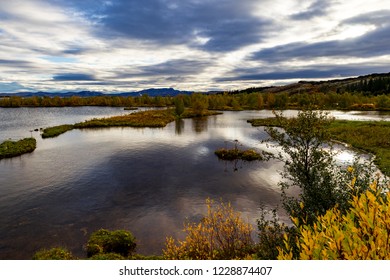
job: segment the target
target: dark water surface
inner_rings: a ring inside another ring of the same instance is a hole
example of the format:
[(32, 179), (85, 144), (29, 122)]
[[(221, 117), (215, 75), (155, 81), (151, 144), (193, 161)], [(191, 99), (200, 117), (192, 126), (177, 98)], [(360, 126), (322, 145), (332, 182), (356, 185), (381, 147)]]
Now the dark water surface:
[[(0, 161), (0, 259), (30, 259), (35, 251), (45, 247), (64, 246), (80, 257), (85, 257), (84, 245), (92, 232), (101, 228), (131, 230), (138, 240), (138, 253), (160, 255), (166, 236), (181, 237), (184, 221), (199, 221), (206, 211), (205, 202), (206, 198), (229, 200), (235, 209), (241, 211), (244, 218), (255, 225), (260, 204), (273, 208), (280, 203), (280, 191), (276, 184), (280, 179), (278, 172), (282, 167), (279, 162), (229, 163), (219, 161), (213, 151), (221, 147), (233, 147), (233, 142), (236, 138), (245, 148), (268, 149), (259, 141), (266, 136), (262, 128), (254, 128), (246, 123), (246, 119), (271, 116), (271, 111), (225, 112), (221, 115), (200, 119), (189, 119), (173, 122), (161, 129), (109, 128), (103, 129), (74, 130), (52, 139), (41, 139), (38, 132), (29, 131), (37, 128), (82, 121), (88, 118), (125, 114), (122, 108), (106, 108), (83, 107), (79, 108), (36, 108), (0, 109), (0, 141), (10, 138), (17, 139), (33, 135), (38, 141), (38, 147), (33, 153)], [(332, 112), (337, 118), (352, 119), (389, 119), (389, 115), (380, 115), (375, 112), (362, 113), (354, 112)], [(344, 152), (341, 160), (350, 160), (352, 152)], [(296, 111), (286, 111), (286, 115), (295, 115)]]

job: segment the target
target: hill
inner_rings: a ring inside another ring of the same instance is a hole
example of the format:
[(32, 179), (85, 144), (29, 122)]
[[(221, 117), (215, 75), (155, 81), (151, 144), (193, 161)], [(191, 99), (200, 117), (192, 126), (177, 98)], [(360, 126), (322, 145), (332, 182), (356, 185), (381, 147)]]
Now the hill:
[(295, 83), (282, 86), (266, 87), (255, 87), (229, 92), (232, 94), (257, 92), (272, 93), (286, 93), (290, 95), (301, 93), (317, 92), (326, 93), (333, 92), (340, 93), (349, 92), (351, 93), (358, 92), (368, 96), (386, 94), (390, 92), (390, 73), (377, 74), (373, 74), (361, 76), (354, 78), (338, 79), (323, 81), (302, 81)]

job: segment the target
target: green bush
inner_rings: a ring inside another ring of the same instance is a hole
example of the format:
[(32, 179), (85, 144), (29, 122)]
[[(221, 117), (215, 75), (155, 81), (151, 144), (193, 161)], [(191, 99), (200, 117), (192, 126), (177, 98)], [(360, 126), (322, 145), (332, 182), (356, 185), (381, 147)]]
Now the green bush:
[(89, 258), (91, 260), (125, 260), (125, 257), (117, 253), (105, 253), (101, 254), (98, 254), (94, 255)]
[(128, 259), (134, 252), (136, 248), (136, 244), (135, 237), (129, 231), (121, 230), (111, 231), (104, 229), (100, 229), (92, 234), (88, 241), (87, 246), (87, 255), (89, 258), (95, 256), (95, 255), (113, 253), (118, 254)]
[(52, 248), (48, 250), (46, 249), (41, 250), (35, 253), (33, 257), (33, 260), (71, 260), (75, 259), (73, 256), (67, 249), (59, 247), (55, 247), (57, 248)]

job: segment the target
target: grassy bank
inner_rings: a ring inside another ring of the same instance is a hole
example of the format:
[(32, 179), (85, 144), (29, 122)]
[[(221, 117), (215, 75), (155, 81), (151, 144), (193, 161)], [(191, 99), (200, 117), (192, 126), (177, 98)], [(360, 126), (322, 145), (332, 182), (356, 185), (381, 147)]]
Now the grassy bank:
[[(164, 110), (151, 110), (136, 112), (127, 115), (110, 117), (108, 118), (96, 118), (71, 125), (63, 125), (51, 127), (44, 129), (42, 136), (44, 138), (55, 137), (65, 132), (76, 128), (78, 129), (93, 128), (116, 127), (150, 127), (154, 128), (161, 127), (165, 127), (169, 123), (178, 118), (190, 118), (199, 117), (199, 114), (190, 110), (185, 110), (180, 117), (176, 115), (173, 109), (166, 109)], [(204, 111), (201, 116), (207, 116), (221, 114), (215, 111)]]
[(34, 151), (36, 148), (36, 140), (33, 138), (24, 138), (24, 139), (17, 141), (4, 141), (4, 142), (0, 144), (0, 159), (7, 158), (9, 158), (19, 156), (26, 153), (30, 153)]
[(46, 128), (44, 129), (42, 134), (42, 138), (50, 138), (55, 137), (65, 132), (73, 129), (74, 127), (73, 125), (65, 124), (66, 125), (62, 125)]
[(390, 175), (390, 122), (380, 121), (372, 121), (368, 122), (362, 121), (343, 121), (339, 120), (333, 122), (329, 128), (333, 139), (347, 143), (356, 148), (362, 149), (375, 155), (375, 163), (382, 171), (385, 175)]
[[(341, 141), (350, 145), (353, 147), (366, 151), (375, 155), (375, 163), (382, 171), (385, 175), (390, 175), (390, 122), (380, 121), (357, 121), (335, 120), (330, 125), (329, 130), (334, 140)], [(253, 126), (277, 126), (276, 118), (266, 118), (262, 119), (248, 120)]]

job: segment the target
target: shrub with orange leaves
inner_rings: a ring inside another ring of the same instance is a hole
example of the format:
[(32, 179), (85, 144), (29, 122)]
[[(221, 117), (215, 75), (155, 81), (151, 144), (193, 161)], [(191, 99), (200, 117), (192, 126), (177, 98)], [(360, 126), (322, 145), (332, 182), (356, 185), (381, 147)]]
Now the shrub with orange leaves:
[(254, 244), (251, 235), (253, 229), (251, 225), (243, 220), (238, 212), (234, 211), (230, 203), (219, 202), (216, 206), (214, 200), (206, 199), (207, 209), (207, 214), (198, 224), (194, 223), (190, 223), (186, 224), (184, 230), (187, 234), (185, 241), (177, 241), (171, 237), (167, 238), (166, 247), (163, 251), (164, 258), (173, 260), (188, 259), (199, 260), (222, 259), (242, 259), (249, 258), (254, 251)]

